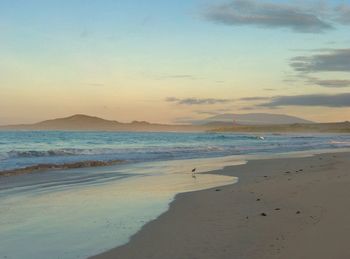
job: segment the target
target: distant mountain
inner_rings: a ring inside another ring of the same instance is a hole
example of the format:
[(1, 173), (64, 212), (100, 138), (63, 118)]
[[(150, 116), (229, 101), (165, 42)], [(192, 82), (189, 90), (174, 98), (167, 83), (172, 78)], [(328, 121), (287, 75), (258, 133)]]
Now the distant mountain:
[[(6, 126), (0, 126), (0, 131), (8, 130), (23, 131), (27, 130), (34, 131), (39, 131), (43, 130), (52, 131), (58, 130), (67, 131), (118, 131), (141, 132), (301, 132), (335, 132), (350, 133), (350, 122), (336, 123), (311, 123), (309, 120), (304, 123), (298, 123), (305, 120), (291, 116), (267, 114), (254, 114), (238, 115), (228, 114), (212, 117), (204, 121), (200, 121), (205, 125), (177, 125), (155, 124), (143, 121), (134, 121), (130, 123), (123, 123), (112, 120), (106, 120), (101, 118), (79, 114), (68, 117), (48, 120), (33, 124), (12, 125)], [(237, 124), (232, 124), (234, 118)], [(246, 125), (238, 123), (247, 123)]]
[(36, 128), (45, 129), (61, 129), (66, 128), (64, 129), (71, 128), (69, 129), (83, 128), (87, 128), (102, 127), (106, 128), (121, 125), (121, 123), (114, 121), (107, 120), (97, 117), (90, 116), (81, 114), (77, 114), (69, 117), (49, 120), (43, 121), (29, 126), (31, 126)]
[(314, 122), (300, 118), (292, 116), (280, 114), (256, 113), (251, 113), (247, 114), (224, 114), (213, 116), (203, 120), (194, 121), (193, 124), (196, 125), (202, 125), (215, 123), (230, 124), (234, 123), (241, 125), (281, 125), (299, 123), (312, 123)]
[(208, 130), (211, 132), (232, 132), (242, 133), (240, 132), (251, 133), (350, 133), (350, 122), (346, 122), (330, 123), (308, 123), (304, 124), (298, 123), (293, 124), (267, 125), (234, 125), (222, 127), (212, 130)]
[(211, 129), (220, 125), (205, 126), (183, 125), (175, 125), (155, 124), (143, 121), (134, 121), (130, 123), (123, 123), (116, 121), (111, 120), (107, 120), (97, 117), (79, 114), (68, 117), (46, 120), (38, 123), (32, 124), (12, 125), (4, 126), (0, 126), (0, 130), (50, 130), (84, 131), (203, 131)]

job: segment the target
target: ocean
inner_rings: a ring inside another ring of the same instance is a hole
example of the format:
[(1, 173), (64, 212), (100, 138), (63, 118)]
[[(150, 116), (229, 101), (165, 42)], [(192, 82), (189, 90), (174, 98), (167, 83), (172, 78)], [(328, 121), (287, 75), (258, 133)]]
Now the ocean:
[[(122, 160), (129, 163), (186, 159), (218, 157), (236, 155), (275, 153), (321, 149), (350, 147), (350, 135), (322, 134), (264, 134), (256, 135), (252, 134), (208, 133), (136, 133), (104, 132), (48, 132), (0, 132), (0, 171), (22, 168), (40, 164), (60, 164), (96, 160), (101, 161)], [(259, 137), (263, 136), (264, 140)]]
[[(52, 164), (59, 165), (87, 161), (102, 161), (123, 160), (121, 164), (95, 168), (91, 167), (24, 174), (12, 177), (0, 177), (0, 258), (26, 258), (30, 259), (53, 258), (86, 258), (126, 243), (144, 224), (156, 218), (168, 209), (169, 204), (178, 193), (204, 189), (235, 183), (240, 179), (233, 177), (199, 173), (222, 168), (226, 166), (244, 164), (249, 157), (277, 157), (282, 155), (300, 155), (332, 149), (340, 150), (350, 147), (350, 135), (332, 134), (270, 134), (190, 133), (125, 133), (103, 132), (0, 132), (0, 171), (16, 170), (42, 164)], [(196, 178), (191, 177), (192, 168), (197, 168)]]

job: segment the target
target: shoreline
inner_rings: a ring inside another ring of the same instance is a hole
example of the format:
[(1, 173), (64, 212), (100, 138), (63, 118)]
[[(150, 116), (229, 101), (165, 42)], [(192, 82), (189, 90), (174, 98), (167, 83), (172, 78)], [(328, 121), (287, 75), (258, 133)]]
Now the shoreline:
[[(94, 168), (104, 168), (116, 165), (125, 164), (129, 162), (127, 160), (115, 159), (110, 160), (84, 160), (75, 162), (59, 163), (41, 163), (23, 167), (10, 169), (0, 170), (0, 177), (9, 177), (21, 175), (40, 173), (46, 172), (46, 173), (58, 170), (83, 169)], [(211, 159), (232, 159), (232, 163), (241, 159), (242, 161), (255, 160), (259, 160), (274, 159), (277, 154), (273, 153), (261, 153), (259, 154), (251, 154), (229, 155), (222, 156), (204, 157), (174, 160), (163, 160), (155, 162), (178, 161), (208, 160)], [(329, 148), (331, 149), (326, 149), (294, 151), (282, 153), (278, 155), (284, 157), (289, 158), (305, 156), (311, 156), (319, 154), (329, 153), (350, 152), (350, 148)], [(139, 162), (142, 163), (148, 163), (152, 161), (150, 161)], [(205, 172), (210, 174), (212, 170)], [(225, 165), (222, 167), (226, 167), (226, 163)]]
[[(212, 160), (201, 159), (182, 161), (166, 161), (119, 165), (110, 167), (67, 170), (52, 170), (47, 173), (35, 173), (2, 178), (0, 192), (2, 213), (0, 219), (3, 226), (0, 237), (0, 248), (2, 257), (21, 258), (83, 258), (112, 249), (113, 247), (127, 243), (130, 237), (139, 231), (145, 223), (155, 219), (167, 210), (170, 203), (177, 193), (210, 188), (236, 182), (236, 178), (216, 175), (202, 175), (194, 180), (189, 173), (194, 163), (199, 167), (197, 172), (221, 169), (227, 158), (217, 158)], [(57, 245), (56, 240), (61, 240)], [(55, 229), (55, 235), (51, 234)]]
[(349, 152), (342, 153), (337, 152), (316, 155), (308, 157), (249, 160), (247, 164), (242, 165), (228, 166), (221, 170), (213, 171), (207, 173), (239, 177), (238, 183), (222, 187), (178, 194), (170, 205), (169, 210), (161, 215), (155, 220), (148, 223), (138, 232), (126, 244), (90, 258), (104, 259), (113, 258), (275, 258), (334, 258), (349, 258), (350, 254), (347, 250), (347, 241), (350, 236), (350, 229), (346, 229), (347, 219), (350, 215), (350, 208), (343, 208), (350, 191), (347, 184), (350, 184), (350, 175), (345, 172), (350, 165)]

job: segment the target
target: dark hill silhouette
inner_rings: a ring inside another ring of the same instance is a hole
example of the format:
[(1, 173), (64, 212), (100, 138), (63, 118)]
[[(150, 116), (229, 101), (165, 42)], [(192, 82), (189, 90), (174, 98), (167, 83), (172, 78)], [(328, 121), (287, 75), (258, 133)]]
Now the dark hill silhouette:
[(80, 114), (69, 116), (69, 117), (46, 120), (38, 123), (32, 124), (13, 125), (3, 126), (0, 127), (0, 130), (56, 130), (79, 131), (156, 131), (203, 131), (214, 128), (220, 125), (203, 126), (183, 125), (176, 125), (156, 124), (143, 121), (134, 121), (130, 123), (124, 123), (112, 120), (107, 120), (97, 117)]
[(52, 131), (56, 130), (69, 131), (114, 131), (147, 132), (203, 132), (207, 131), (232, 132), (337, 132), (350, 133), (350, 122), (334, 123), (294, 123), (288, 124), (284, 123), (278, 124), (268, 124), (246, 125), (237, 123), (221, 121), (209, 121), (205, 124), (201, 125), (176, 125), (156, 124), (143, 121), (134, 121), (130, 123), (124, 123), (113, 120), (107, 120), (97, 117), (79, 114), (68, 117), (48, 120), (33, 124), (30, 124), (0, 126), (0, 130), (27, 130), (38, 131), (43, 130)]

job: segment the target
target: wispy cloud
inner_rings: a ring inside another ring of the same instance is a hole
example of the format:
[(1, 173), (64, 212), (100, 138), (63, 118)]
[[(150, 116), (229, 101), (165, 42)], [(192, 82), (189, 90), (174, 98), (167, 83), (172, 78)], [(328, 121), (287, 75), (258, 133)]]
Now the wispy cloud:
[(272, 97), (263, 97), (256, 96), (252, 97), (245, 97), (238, 100), (245, 101), (261, 101), (268, 100)]
[(90, 34), (89, 33), (87, 30), (83, 30), (80, 34), (79, 36), (81, 36), (79, 37), (84, 39), (88, 37), (89, 37)]
[(240, 108), (240, 110), (247, 111), (255, 110), (258, 108), (254, 106), (247, 106), (245, 107)]
[(350, 80), (347, 78), (325, 79), (321, 79), (318, 77), (311, 74), (335, 72), (350, 73), (350, 49), (320, 49), (315, 51), (319, 53), (313, 53), (308, 55), (298, 56), (291, 59), (290, 64), (291, 68), (298, 74), (284, 81), (294, 82), (303, 81), (307, 84), (317, 85), (319, 86), (331, 88), (339, 88), (350, 87)]
[(325, 50), (323, 53), (306, 56), (299, 56), (292, 59), (290, 64), (293, 69), (298, 72), (306, 73), (323, 72), (350, 72), (350, 49), (334, 49), (332, 50)]
[(332, 95), (326, 94), (316, 94), (304, 95), (286, 96), (282, 96), (272, 97), (270, 101), (256, 106), (260, 107), (273, 108), (284, 106), (311, 106), (334, 107), (350, 107), (350, 93), (343, 93), (341, 94), (336, 94)]
[(337, 24), (350, 25), (350, 5), (345, 3), (339, 4), (328, 3), (325, 1), (293, 1), (278, 3), (264, 0), (260, 1), (254, 0), (232, 0), (222, 4), (212, 5), (206, 8), (202, 15), (205, 19), (214, 22), (232, 26), (239, 26), (246, 25), (269, 28), (287, 28), (295, 32), (302, 33), (322, 33), (336, 28)]
[[(276, 3), (263, 1), (249, 0), (233, 0), (228, 3), (210, 6), (204, 11), (203, 16), (207, 20), (232, 26), (249, 25), (271, 28), (287, 28), (300, 33), (320, 33), (334, 28), (332, 24), (329, 20), (324, 18), (323, 12), (319, 11), (323, 8), (316, 8), (313, 6), (299, 5), (301, 4)], [(343, 12), (347, 12), (343, 7)]]
[(175, 103), (181, 105), (208, 105), (221, 104), (228, 103), (234, 101), (231, 99), (226, 99), (208, 98), (184, 98), (182, 99), (174, 97), (170, 97), (166, 98), (167, 103), (168, 102)]
[(202, 110), (194, 111), (198, 114), (207, 115), (216, 115), (224, 113), (231, 112), (232, 110), (232, 108), (225, 108), (223, 109), (218, 109), (207, 111), (209, 110)]
[(172, 75), (165, 75), (160, 77), (160, 79), (183, 79), (191, 80), (195, 80), (199, 79), (195, 76), (190, 74), (176, 74)]
[(204, 115), (216, 115), (221, 114), (219, 112), (215, 111), (196, 111), (197, 114)]
[(350, 5), (344, 4), (341, 5), (336, 8), (336, 9), (339, 15), (338, 16), (338, 21), (344, 24), (350, 24)]
[(350, 80), (339, 80), (335, 79), (329, 80), (324, 80), (313, 77), (307, 77), (307, 83), (317, 85), (324, 87), (333, 88), (341, 88), (350, 87)]

